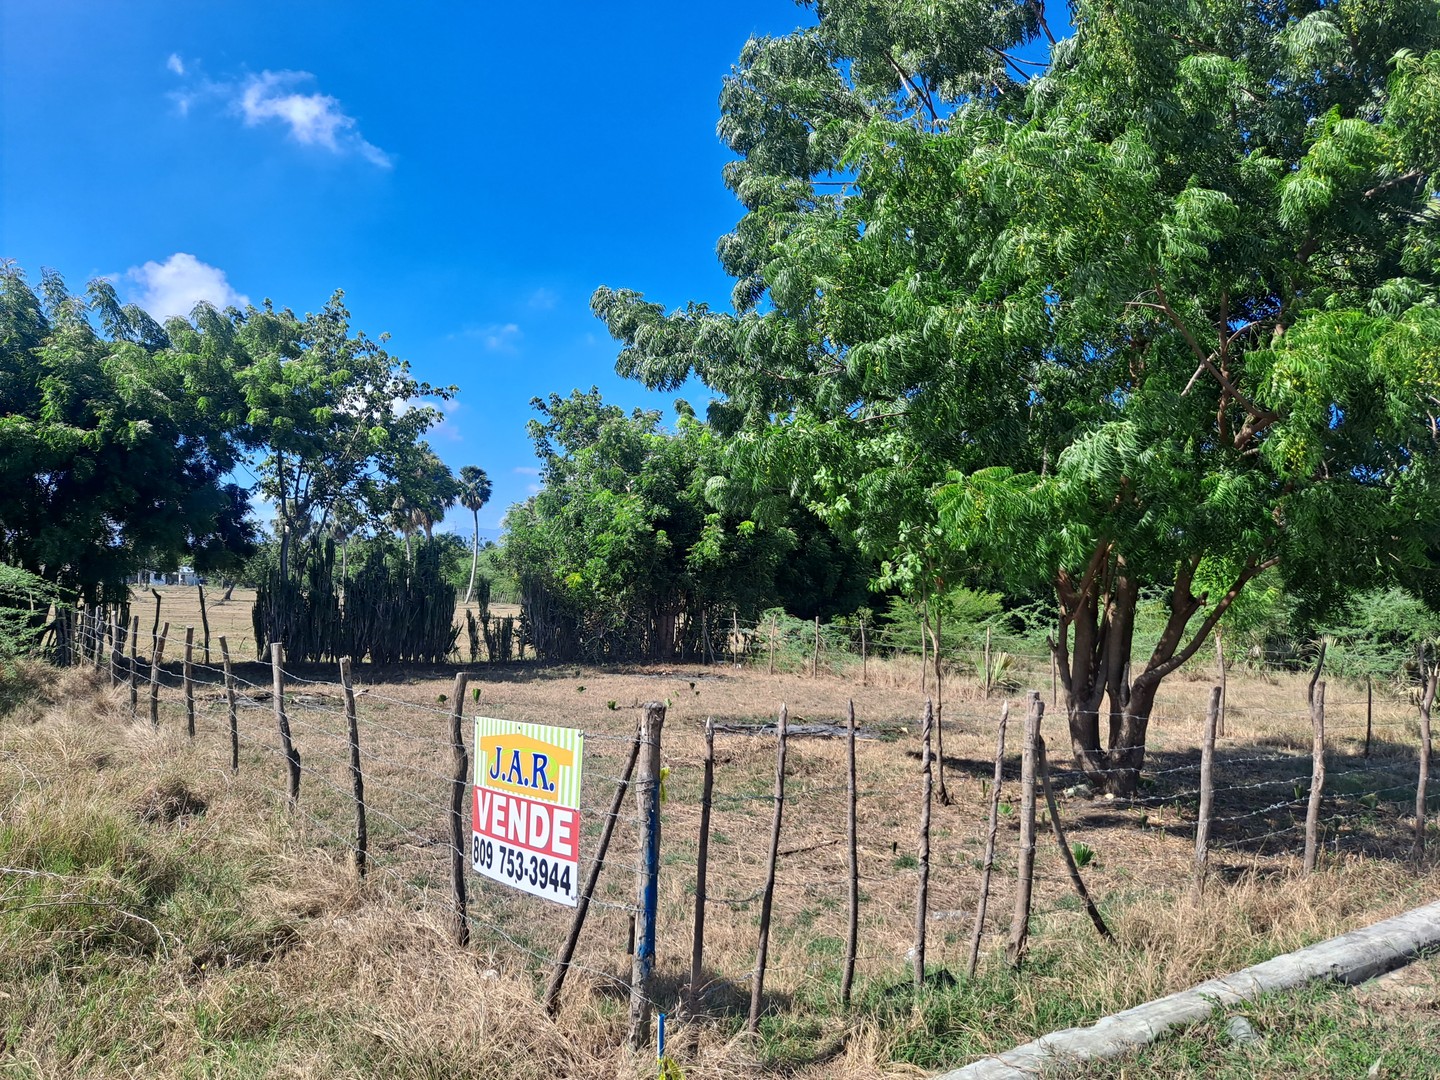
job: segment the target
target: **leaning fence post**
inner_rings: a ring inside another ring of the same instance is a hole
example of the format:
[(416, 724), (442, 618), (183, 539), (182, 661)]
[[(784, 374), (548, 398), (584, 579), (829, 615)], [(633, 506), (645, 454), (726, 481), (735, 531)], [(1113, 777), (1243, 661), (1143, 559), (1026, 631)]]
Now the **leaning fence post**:
[(1303, 868), (1306, 873), (1313, 872), (1317, 864), (1319, 841), (1319, 816), (1325, 776), (1325, 740), (1324, 717), (1325, 680), (1312, 681), (1310, 692), (1310, 706), (1313, 736), (1312, 755), (1312, 775), (1307, 810), (1305, 830), (1305, 846)]
[(1417, 860), (1424, 855), (1427, 800), (1427, 790), (1432, 746), (1431, 737), (1431, 708), (1436, 695), (1437, 683), (1440, 679), (1440, 662), (1436, 663), (1429, 671), (1425, 671), (1424, 654), (1422, 650), (1422, 675), (1425, 680), (1424, 689), (1420, 705), (1420, 738), (1418, 780), (1417, 784), (1414, 856)]
[(161, 610), (162, 598), (158, 590), (152, 587), (150, 591), (154, 597), (156, 605), (154, 620), (152, 626), (152, 653), (159, 636), (160, 616)]
[(842, 1004), (849, 1008), (858, 944), (858, 917), (859, 895), (857, 811), (856, 724), (853, 698), (848, 705), (847, 737), (848, 780), (847, 790), (848, 890), (848, 918), (846, 952), (841, 988)]
[(930, 819), (931, 815), (932, 787), (931, 750), (934, 714), (932, 701), (927, 698), (922, 729), (920, 822), (917, 855), (918, 877), (915, 926), (913, 976), (916, 993), (923, 989), (929, 876)]
[(1206, 718), (1202, 747), (1199, 783), (1200, 787), (1195, 842), (1193, 892), (1197, 897), (1202, 893), (1208, 873), (1208, 847), (1214, 795), (1213, 772), (1214, 755), (1220, 715), (1223, 704), (1223, 688), (1217, 685), (1212, 690)]
[(169, 624), (168, 621), (155, 639), (151, 665), (150, 682), (150, 716), (152, 728), (159, 728), (159, 689), (160, 669), (164, 648), (168, 636)]
[[(458, 671), (453, 685), (450, 719), (450, 729), (453, 770), (449, 815), (451, 840), (451, 880), (454, 911), (453, 935), (456, 945), (463, 948), (469, 944), (469, 926), (467, 916), (465, 867), (467, 846), (463, 832), (463, 808), (469, 773), (469, 761), (463, 726), (463, 705), (469, 677), (465, 671)], [(358, 778), (358, 734), (352, 742), (352, 763)], [(353, 725), (353, 707), (347, 703), (353, 699), (346, 679), (347, 712)]]
[(617, 785), (611, 805), (605, 821), (589, 874), (579, 897), (569, 933), (557, 961), (546, 990), (544, 1001), (546, 1013), (552, 1017), (558, 1012), (559, 996), (585, 920), (608, 850), (617, 820), (635, 768), (640, 748), (640, 733), (638, 728), (626, 764)]
[(1045, 742), (1041, 736), (1036, 737), (1036, 759), (1038, 776), (1043, 790), (1055, 837), (1074, 889), (1085, 907), (1088, 915), (1102, 938), (1110, 940), (1113, 936), (1093, 901), (1084, 883), (1065, 835), (1049, 774)]
[(211, 633), (208, 621), (205, 592), (203, 584), (197, 582), (198, 598), (203, 634), (203, 643), (204, 663), (208, 666), (211, 662), (211, 651), (210, 647)]
[(293, 742), (288, 718), (284, 706), (284, 651), (281, 642), (274, 642), (271, 646), (272, 678), (273, 682), (273, 706), (283, 750), (287, 764), (287, 807), (292, 811), (297, 807), (300, 782), (300, 754)]
[(1044, 706), (1037, 691), (1029, 694), (1029, 708), (1026, 723), (1022, 755), (1020, 841), (1016, 897), (1010, 937), (1007, 949), (1007, 961), (1013, 968), (1019, 968), (1028, 944), (1028, 926), (1031, 903), (1035, 850), (1035, 797), (1036, 749)]
[(784, 798), (785, 762), (788, 731), (788, 708), (782, 704), (778, 720), (775, 794), (771, 837), (768, 851), (766, 880), (762, 896), (756, 966), (752, 983), (752, 993), (746, 1029), (753, 1033), (757, 1032), (763, 1000), (763, 990), (775, 880), (776, 866), (781, 829)]
[(139, 665), (137, 652), (140, 623), (140, 617), (136, 614), (132, 619), (129, 640), (129, 675), (130, 709), (132, 719), (136, 717), (138, 706)]
[(353, 687), (351, 657), (340, 657), (339, 666), (347, 724), (356, 824), (356, 839), (354, 851), (355, 867), (358, 877), (364, 879), (367, 871), (368, 833), (356, 705)]
[(706, 723), (701, 806), (696, 869), (696, 902), (692, 946), (691, 978), (686, 995), (686, 1012), (696, 1014), (702, 983), (702, 976), (707, 888), (708, 854), (714, 773), (714, 717), (708, 717)]
[(222, 634), (218, 639), (221, 651), (224, 676), (224, 685), (227, 701), (228, 720), (231, 752), (231, 770), (233, 775), (238, 772), (239, 749), (238, 720), (236, 703), (235, 684), (226, 637)]
[(979, 951), (982, 939), (997, 838), (1000, 797), (1003, 778), (1003, 758), (1009, 710), (1009, 701), (1002, 704), (998, 728), (994, 775), (990, 799), (986, 845), (966, 977), (973, 978), (978, 964)]
[(182, 671), (182, 677), (188, 736), (193, 739), (195, 735), (195, 710), (193, 672), (193, 650), (194, 626), (187, 626), (186, 630)]
[(662, 703), (652, 702), (645, 705), (641, 724), (639, 770), (635, 788), (642, 829), (638, 876), (638, 903), (635, 950), (633, 955), (628, 1042), (632, 1050), (649, 1044), (658, 903), (658, 879), (660, 855), (660, 806), (661, 734), (667, 708)]

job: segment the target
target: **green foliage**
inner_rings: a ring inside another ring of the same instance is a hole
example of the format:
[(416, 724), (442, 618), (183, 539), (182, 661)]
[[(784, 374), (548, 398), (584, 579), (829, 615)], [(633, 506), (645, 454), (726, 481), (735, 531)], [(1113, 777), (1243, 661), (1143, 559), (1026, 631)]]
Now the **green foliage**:
[[(1005, 57), (1045, 32), (1043, 4), (940, 7), (840, 0), (817, 9), (817, 26), (747, 44), (723, 91), (721, 130), (739, 157), (725, 172), (746, 213), (719, 251), (737, 282), (729, 314), (693, 304), (671, 313), (630, 291), (598, 289), (591, 304), (622, 346), (616, 369), (658, 388), (698, 376), (721, 395), (709, 418), (728, 435), (729, 482), (761, 491), (792, 486), (825, 521), (844, 524), (881, 564), (880, 578), (923, 600), (976, 566), (992, 569), (1009, 595), (1055, 594), (1074, 738), (1096, 776), (1133, 777), (1158, 684), (1198, 650), (1236, 596), (1272, 567), (1282, 588), (1318, 615), (1359, 589), (1385, 586), (1427, 564), (1440, 517), (1431, 403), (1440, 399), (1440, 216), (1433, 197), (1440, 144), (1429, 127), (1440, 77), (1440, 9), (1430, 0), (1271, 9), (1149, 0), (1123, 9), (1083, 0), (1070, 10), (1075, 31), (1028, 80)], [(1149, 640), (1138, 609), (1147, 595), (1162, 604), (1160, 625)]]
[(1440, 615), (1405, 590), (1393, 587), (1358, 593), (1347, 603), (1337, 619), (1322, 628), (1327, 641), (1326, 668), (1336, 674), (1353, 678), (1372, 677), (1404, 683), (1415, 670), (1417, 654), (1423, 644), (1433, 646), (1440, 638)]
[(673, 435), (660, 430), (658, 413), (609, 407), (595, 390), (532, 403), (540, 415), (529, 427), (542, 467), (543, 490), (508, 513), (501, 564), (519, 579), (525, 613), (539, 655), (552, 659), (668, 657), (677, 651), (702, 657), (725, 652), (723, 637), (737, 611), (746, 622), (788, 589), (803, 591), (810, 607), (862, 599), (864, 571), (850, 548), (778, 495), (759, 505), (749, 493), (731, 489), (721, 467), (719, 438), (681, 402), (679, 427)]
[(41, 578), (18, 568), (0, 563), (0, 678), (11, 661), (28, 654), (38, 645), (48, 611), (60, 598), (55, 587)]
[(164, 330), (134, 305), (121, 307), (109, 282), (93, 281), (85, 297), (72, 296), (59, 276), (46, 272), (38, 294), (15, 265), (0, 262), (0, 561), (43, 578), (71, 601), (122, 603), (125, 578), (146, 565), (172, 566), (185, 557), (201, 569), (225, 566), (246, 552), (253, 539), (244, 491), (224, 479), (237, 461), (241, 424), (230, 382), (234, 351), (219, 328), (229, 322), (205, 304), (195, 310), (196, 327), (177, 320)]

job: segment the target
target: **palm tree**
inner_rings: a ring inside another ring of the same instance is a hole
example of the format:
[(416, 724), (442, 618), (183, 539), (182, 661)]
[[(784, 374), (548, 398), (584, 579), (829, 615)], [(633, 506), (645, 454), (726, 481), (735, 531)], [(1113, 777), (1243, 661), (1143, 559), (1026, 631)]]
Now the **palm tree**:
[(461, 468), (459, 476), (460, 492), (459, 500), (462, 505), (471, 510), (474, 523), (472, 549), (472, 567), (464, 603), (469, 605), (473, 592), (478, 561), (478, 513), (488, 502), (492, 493), (492, 485), (484, 469), (476, 466), (468, 465)]

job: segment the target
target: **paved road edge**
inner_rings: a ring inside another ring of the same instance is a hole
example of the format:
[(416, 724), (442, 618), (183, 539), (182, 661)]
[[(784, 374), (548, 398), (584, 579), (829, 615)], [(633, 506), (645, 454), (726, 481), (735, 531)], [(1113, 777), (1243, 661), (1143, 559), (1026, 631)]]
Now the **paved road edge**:
[(1063, 1070), (1065, 1063), (1118, 1057), (1148, 1045), (1170, 1029), (1205, 1019), (1216, 1009), (1269, 992), (1294, 988), (1322, 978), (1350, 984), (1360, 983), (1402, 965), (1423, 951), (1440, 946), (1440, 901), (1184, 990), (1104, 1018), (1089, 1027), (1061, 1030), (939, 1076), (934, 1080), (1033, 1080), (1042, 1069)]

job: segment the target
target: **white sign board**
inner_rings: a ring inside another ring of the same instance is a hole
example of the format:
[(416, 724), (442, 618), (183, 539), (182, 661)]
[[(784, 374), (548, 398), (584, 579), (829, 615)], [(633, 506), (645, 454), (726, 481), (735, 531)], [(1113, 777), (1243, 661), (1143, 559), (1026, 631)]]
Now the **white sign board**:
[(579, 730), (483, 718), (476, 719), (475, 779), (472, 818), (472, 867), (481, 875), (539, 897), (569, 906), (576, 906), (580, 888), (578, 858), (581, 820), (579, 807), (584, 734)]

